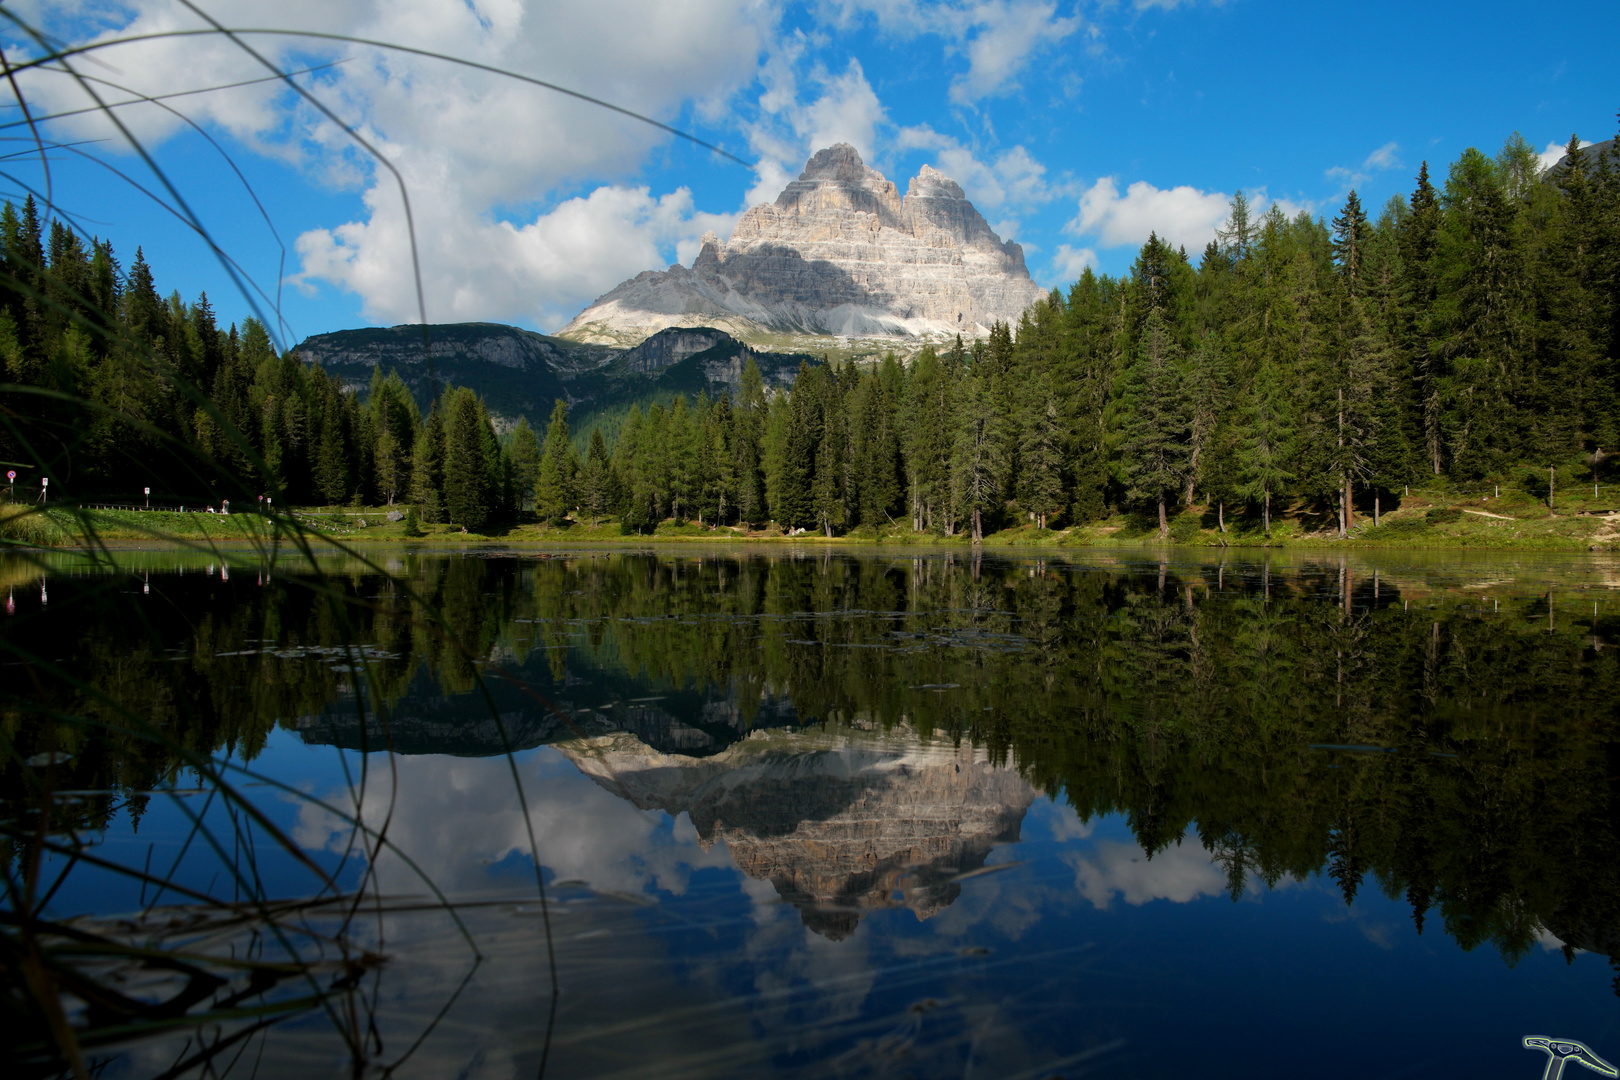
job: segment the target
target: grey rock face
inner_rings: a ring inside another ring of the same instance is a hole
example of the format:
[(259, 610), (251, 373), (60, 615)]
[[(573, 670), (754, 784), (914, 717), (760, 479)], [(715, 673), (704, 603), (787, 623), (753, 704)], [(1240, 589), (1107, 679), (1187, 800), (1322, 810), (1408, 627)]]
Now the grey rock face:
[(745, 339), (771, 334), (919, 337), (983, 336), (995, 320), (1014, 321), (1044, 292), (1029, 277), (1020, 245), (1000, 239), (952, 180), (927, 165), (910, 183), (903, 200), (894, 184), (864, 164), (852, 146), (841, 144), (815, 153), (798, 179), (785, 188), (774, 203), (755, 206), (742, 216), (727, 243), (709, 234), (692, 266), (645, 272), (613, 289), (575, 318), (558, 336), (585, 342), (616, 343), (673, 326), (711, 326)]
[(733, 340), (729, 334), (707, 328), (695, 329), (670, 328), (658, 332), (623, 355), (627, 371), (650, 372), (671, 366), (687, 358)]

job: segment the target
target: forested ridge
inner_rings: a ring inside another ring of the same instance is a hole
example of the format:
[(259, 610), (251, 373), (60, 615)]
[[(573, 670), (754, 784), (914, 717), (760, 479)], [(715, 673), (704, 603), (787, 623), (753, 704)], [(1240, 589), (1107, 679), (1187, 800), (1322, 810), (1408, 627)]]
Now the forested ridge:
[(620, 519), (631, 532), (671, 519), (815, 529), (830, 536), (867, 526), (974, 536), (1019, 520), (1046, 527), (1095, 521), (1122, 511), (1154, 515), (1162, 534), (1185, 507), (1266, 532), (1284, 506), (1331, 514), (1341, 535), (1415, 485), (1503, 483), (1533, 488), (1555, 477), (1597, 480), (1620, 439), (1620, 155), (1584, 153), (1572, 137), (1565, 161), (1549, 172), (1517, 134), (1493, 157), (1468, 149), (1439, 181), (1422, 166), (1413, 191), (1370, 213), (1353, 191), (1331, 220), (1254, 209), (1240, 192), (1216, 238), (1196, 257), (1152, 235), (1123, 277), (1086, 273), (986, 339), (874, 365), (804, 364), (791, 392), (769, 393), (750, 364), (736, 398), (680, 397), (629, 413), (612, 447), (596, 432), (577, 449), (559, 401), (542, 442), (526, 423), (499, 437), (482, 400), (468, 388), (444, 387), (424, 417), (398, 377), (377, 371), (367, 394), (347, 392), (325, 372), (275, 348), (256, 319), (222, 331), (207, 300), (161, 299), (140, 251), (126, 274), (107, 243), (80, 237), (59, 220), (42, 226), (33, 200), (0, 215), (6, 288), (0, 291), (0, 345), (9, 378), (6, 459), (43, 465), (62, 494), (128, 498), (144, 486), (178, 495), (243, 498), (270, 493), (282, 504), (411, 503), (424, 519), (479, 529), (532, 511), (549, 521)]

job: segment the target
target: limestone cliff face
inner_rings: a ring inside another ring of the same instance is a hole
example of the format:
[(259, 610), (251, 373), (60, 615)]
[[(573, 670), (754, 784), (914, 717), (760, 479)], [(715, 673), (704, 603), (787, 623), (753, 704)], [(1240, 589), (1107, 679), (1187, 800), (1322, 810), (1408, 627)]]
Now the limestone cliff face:
[(951, 903), (960, 892), (959, 878), (981, 868), (996, 842), (1014, 840), (1035, 793), (1015, 770), (993, 765), (970, 749), (932, 748), (885, 739), (851, 741), (759, 732), (715, 755), (699, 759), (654, 751), (632, 736), (621, 734), (557, 744), (588, 777), (641, 808), (688, 813), (705, 846), (721, 839), (744, 874), (771, 882), (783, 899), (796, 905), (808, 927), (835, 940), (848, 936), (869, 909), (905, 906), (924, 919)]
[[(671, 366), (689, 357), (732, 342), (730, 335), (710, 328), (678, 329), (671, 328), (658, 332), (624, 354), (623, 361), (627, 371), (652, 372)], [(744, 345), (743, 352), (750, 352)]]
[(728, 243), (709, 233), (692, 267), (644, 272), (598, 299), (558, 334), (567, 339), (608, 344), (637, 340), (668, 326), (714, 326), (749, 341), (773, 334), (855, 337), (971, 337), (985, 334), (994, 320), (1013, 322), (1044, 292), (1029, 278), (1020, 245), (999, 239), (955, 182), (927, 165), (911, 182), (903, 200), (894, 184), (864, 164), (852, 146), (841, 144), (816, 152), (799, 178), (772, 203), (754, 206), (741, 217)]

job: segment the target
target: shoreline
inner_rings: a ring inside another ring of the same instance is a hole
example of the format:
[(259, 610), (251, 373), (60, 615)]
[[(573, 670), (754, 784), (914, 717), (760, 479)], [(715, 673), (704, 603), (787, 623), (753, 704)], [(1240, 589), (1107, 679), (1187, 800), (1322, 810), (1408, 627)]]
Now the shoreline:
[[(975, 546), (966, 534), (915, 533), (902, 526), (860, 527), (830, 538), (816, 531), (790, 535), (775, 528), (756, 530), (664, 522), (652, 533), (622, 533), (617, 521), (559, 526), (524, 523), (485, 533), (464, 533), (450, 525), (422, 525), (418, 536), (406, 536), (403, 521), (386, 522), (387, 508), (326, 508), (294, 511), (290, 517), (267, 518), (255, 513), (224, 516), (191, 512), (13, 508), (0, 518), (0, 534), (16, 546), (49, 549), (148, 546), (251, 546), (296, 544), (296, 536), (353, 545), (492, 547), (758, 546), (919, 548), (960, 551), (1024, 549), (1038, 551), (1093, 550), (1402, 550), (1591, 553), (1620, 551), (1620, 512), (1607, 507), (1549, 512), (1543, 505), (1502, 498), (1493, 509), (1515, 510), (1522, 516), (1462, 507), (1463, 499), (1413, 499), (1414, 506), (1384, 514), (1379, 525), (1359, 521), (1350, 536), (1341, 539), (1304, 514), (1274, 517), (1272, 534), (1262, 535), (1247, 518), (1232, 518), (1225, 533), (1215, 528), (1212, 513), (1185, 512), (1172, 521), (1171, 536), (1161, 538), (1155, 524), (1121, 514), (1097, 523), (1046, 531), (1024, 523), (990, 534)], [(96, 534), (94, 540), (85, 540), (86, 525)]]

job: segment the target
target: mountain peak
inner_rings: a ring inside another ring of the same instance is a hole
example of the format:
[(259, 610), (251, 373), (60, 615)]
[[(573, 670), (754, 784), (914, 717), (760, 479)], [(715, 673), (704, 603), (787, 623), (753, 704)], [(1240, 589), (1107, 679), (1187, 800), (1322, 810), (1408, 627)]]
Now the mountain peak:
[(866, 166), (856, 148), (848, 143), (841, 142), (820, 150), (812, 155), (798, 179), (804, 182), (831, 180), (846, 182), (862, 182), (874, 177), (880, 180), (884, 179), (880, 174)]
[(952, 179), (929, 165), (924, 164), (916, 177), (909, 182), (906, 198), (946, 198), (965, 201), (966, 196), (962, 188)]
[(1029, 278), (1020, 246), (997, 236), (954, 180), (926, 164), (910, 183), (904, 201), (893, 182), (865, 164), (852, 144), (840, 143), (814, 152), (798, 179), (789, 183), (773, 203), (757, 205), (744, 212), (726, 243), (708, 234), (692, 266), (640, 274), (601, 297), (559, 332), (559, 336), (585, 342), (633, 344), (668, 326), (714, 327), (756, 344), (786, 335), (849, 338), (947, 339), (984, 336), (995, 321), (1013, 322), (1045, 292)]

